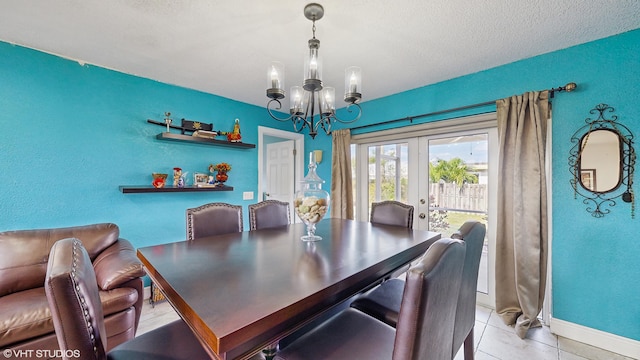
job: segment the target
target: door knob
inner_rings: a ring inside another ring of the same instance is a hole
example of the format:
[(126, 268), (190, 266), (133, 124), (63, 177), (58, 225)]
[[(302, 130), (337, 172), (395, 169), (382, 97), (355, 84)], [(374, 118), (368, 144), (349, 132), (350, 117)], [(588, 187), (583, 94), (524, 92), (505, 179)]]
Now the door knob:
[(419, 216), (420, 219), (425, 219), (426, 217), (427, 216), (423, 213), (420, 213)]
[(426, 203), (425, 199), (420, 199), (420, 204), (425, 204)]

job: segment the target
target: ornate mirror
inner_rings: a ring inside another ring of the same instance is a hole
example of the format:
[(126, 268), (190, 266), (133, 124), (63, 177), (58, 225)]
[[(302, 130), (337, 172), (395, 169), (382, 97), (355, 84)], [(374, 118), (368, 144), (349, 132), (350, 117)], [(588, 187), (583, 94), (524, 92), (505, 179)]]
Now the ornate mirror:
[(622, 145), (619, 135), (615, 132), (607, 129), (590, 131), (582, 137), (580, 144), (582, 151), (578, 164), (580, 173), (579, 181), (583, 188), (592, 192), (603, 193), (615, 190), (620, 184), (622, 177), (621, 159)]
[(605, 113), (613, 113), (614, 109), (606, 104), (599, 104), (589, 112), (598, 115), (596, 119), (588, 118), (584, 121), (587, 123), (575, 132), (570, 141), (575, 144), (570, 152), (569, 163), (573, 177), (570, 181), (576, 197), (579, 195), (584, 197), (583, 203), (588, 206), (586, 210), (595, 217), (602, 217), (610, 212), (609, 208), (616, 205), (615, 199), (620, 197), (622, 201), (632, 203), (631, 213), (634, 218), (633, 175), (635, 163), (635, 151), (633, 147), (633, 135), (627, 127), (617, 122), (617, 116), (611, 115), (610, 119), (605, 118)]

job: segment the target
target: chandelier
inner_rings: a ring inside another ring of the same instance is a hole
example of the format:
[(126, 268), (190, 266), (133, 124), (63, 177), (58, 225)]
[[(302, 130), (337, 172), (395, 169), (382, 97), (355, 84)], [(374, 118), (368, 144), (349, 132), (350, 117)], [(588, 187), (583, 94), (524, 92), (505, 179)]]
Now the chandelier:
[(322, 63), (318, 51), (321, 42), (315, 37), (315, 21), (321, 19), (325, 13), (321, 4), (311, 3), (304, 7), (304, 14), (307, 19), (311, 20), (313, 24), (312, 29), (313, 37), (308, 41), (309, 53), (305, 62), (303, 86), (292, 86), (290, 92), (290, 116), (283, 118), (278, 117), (272, 110), (280, 110), (282, 105), (280, 100), (285, 98), (284, 83), (284, 64), (273, 61), (268, 70), (266, 96), (271, 99), (267, 105), (267, 110), (272, 118), (279, 121), (291, 121), (296, 132), (302, 132), (305, 128), (309, 128), (309, 135), (314, 139), (320, 127), (328, 136), (331, 132), (332, 122), (350, 123), (360, 119), (362, 109), (358, 103), (361, 99), (361, 69), (355, 66), (349, 67), (345, 70), (345, 90), (344, 101), (348, 104), (346, 109), (349, 113), (353, 113), (352, 106), (357, 107), (357, 115), (352, 119), (344, 120), (337, 117), (335, 111), (335, 87), (323, 87), (322, 76)]

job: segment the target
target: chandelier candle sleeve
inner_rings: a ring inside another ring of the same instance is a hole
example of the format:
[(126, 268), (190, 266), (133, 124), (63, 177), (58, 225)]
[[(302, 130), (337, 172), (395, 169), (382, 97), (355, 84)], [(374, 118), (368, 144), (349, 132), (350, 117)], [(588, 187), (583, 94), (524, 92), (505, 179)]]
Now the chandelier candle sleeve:
[(284, 66), (281, 62), (273, 61), (269, 67), (267, 73), (267, 97), (274, 99), (280, 99), (284, 98), (285, 94), (284, 88), (285, 84), (284, 77), (285, 75)]
[(349, 98), (350, 99), (359, 99), (361, 96), (361, 68), (356, 66), (352, 66), (345, 69), (345, 101), (350, 102)]
[(275, 61), (271, 65), (269, 71), (268, 78), (268, 82), (267, 86), (276, 89), (284, 89), (284, 64), (279, 62)]
[(332, 87), (326, 87), (322, 90), (321, 103), (321, 111), (323, 115), (329, 115), (335, 111), (335, 89)]
[(305, 74), (304, 72), (305, 79), (322, 80), (322, 60), (319, 55), (318, 50), (320, 45), (320, 41), (314, 38), (309, 40), (309, 55), (308, 60), (305, 64)]
[(304, 98), (304, 94), (301, 86), (293, 86), (290, 91), (291, 95), (290, 102), (290, 113), (294, 115), (303, 115)]

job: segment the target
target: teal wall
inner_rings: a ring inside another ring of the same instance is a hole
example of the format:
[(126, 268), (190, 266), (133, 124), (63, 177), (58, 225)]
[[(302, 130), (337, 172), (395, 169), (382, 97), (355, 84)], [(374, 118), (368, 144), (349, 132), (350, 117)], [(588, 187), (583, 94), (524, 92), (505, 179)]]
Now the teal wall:
[[(177, 119), (184, 117), (213, 123), (217, 129), (231, 130), (233, 119), (240, 117), (244, 142), (257, 143), (257, 126), (261, 125), (289, 130), (289, 125), (272, 121), (264, 109), (208, 94), (168, 85), (66, 60), (0, 42), (0, 170), (0, 230), (69, 226), (106, 221), (117, 223), (123, 235), (139, 247), (184, 238), (184, 209), (208, 202), (221, 201), (245, 205), (255, 201), (242, 201), (242, 191), (257, 191), (257, 149), (244, 150), (160, 142), (153, 138), (163, 128), (145, 123), (147, 118), (161, 119), (163, 111), (171, 111)], [(640, 134), (640, 29), (630, 32), (364, 103), (364, 115), (356, 126), (487, 101), (533, 90), (539, 90), (575, 82), (580, 86), (574, 93), (557, 95), (553, 102), (553, 281), (553, 317), (640, 341), (640, 265), (640, 242), (634, 236), (640, 228), (640, 216), (631, 220), (629, 204), (619, 204), (604, 218), (596, 219), (587, 213), (583, 204), (573, 198), (567, 161), (571, 136), (598, 103), (607, 103), (615, 108), (620, 120), (630, 127), (637, 139)], [(209, 163), (226, 161), (234, 165), (229, 182), (237, 190), (226, 193), (140, 194), (124, 195), (118, 191), (118, 185), (151, 183), (150, 172), (169, 171), (176, 165), (187, 171), (205, 171)], [(319, 134), (316, 140), (305, 139), (305, 150), (322, 149), (326, 152), (318, 171), (330, 188), (330, 138)], [(421, 121), (431, 121), (494, 110), (490, 106)]]
[[(122, 236), (132, 241), (136, 247), (185, 239), (185, 209), (216, 201), (242, 204), (247, 215), (246, 206), (258, 200), (241, 200), (243, 191), (253, 191), (257, 199), (257, 149), (242, 149), (160, 141), (154, 137), (165, 128), (145, 122), (149, 118), (162, 121), (164, 112), (169, 110), (177, 124), (182, 117), (214, 124), (214, 129), (232, 131), (234, 118), (239, 118), (244, 142), (258, 144), (258, 125), (290, 130), (290, 125), (272, 120), (264, 108), (243, 103), (217, 96), (128, 75), (94, 66), (82, 66), (76, 62), (21, 47), (0, 42), (0, 190), (0, 231), (22, 229), (70, 226), (100, 222), (114, 222), (120, 227)], [(208, 164), (223, 161), (232, 164), (228, 185), (235, 187), (233, 192), (122, 194), (118, 185), (151, 185), (153, 171), (171, 174), (173, 167), (181, 167), (191, 181), (193, 172), (208, 172)], [(244, 227), (249, 228), (246, 215)]]
[[(553, 317), (563, 320), (640, 341), (640, 242), (637, 235), (640, 231), (640, 213), (633, 220), (630, 215), (630, 204), (619, 202), (605, 218), (597, 219), (588, 214), (580, 200), (576, 200), (569, 182), (571, 176), (568, 165), (568, 157), (573, 133), (584, 124), (584, 119), (593, 116), (588, 112), (600, 103), (606, 103), (615, 108), (619, 121), (629, 126), (635, 137), (637, 152), (640, 150), (640, 34), (639, 29), (620, 35), (543, 55), (473, 74), (364, 103), (364, 116), (357, 126), (484, 102), (530, 91), (562, 86), (569, 82), (576, 82), (579, 88), (573, 93), (558, 93), (553, 101), (552, 149), (552, 197), (553, 205), (552, 222), (553, 230), (552, 257)], [(496, 110), (494, 105), (420, 120), (413, 123), (419, 123)], [(391, 127), (387, 125), (358, 131), (354, 129), (353, 134)], [(636, 182), (634, 189), (637, 193), (639, 188)]]

